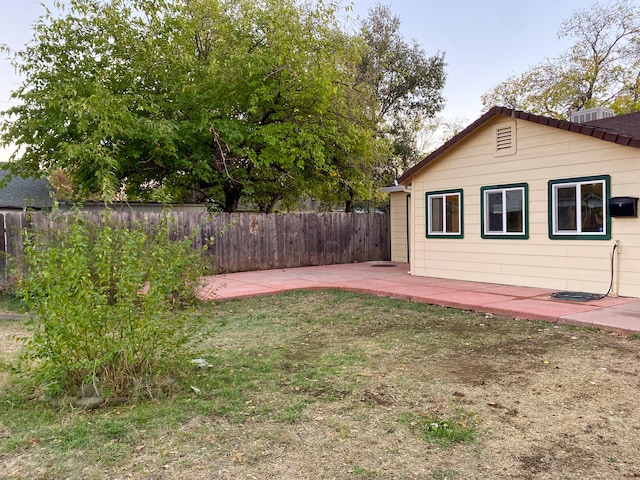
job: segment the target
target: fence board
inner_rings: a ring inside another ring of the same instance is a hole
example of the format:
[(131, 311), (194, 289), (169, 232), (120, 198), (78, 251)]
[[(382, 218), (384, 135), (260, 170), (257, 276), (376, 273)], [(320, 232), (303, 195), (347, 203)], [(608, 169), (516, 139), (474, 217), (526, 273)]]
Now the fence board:
[[(5, 215), (0, 213), (0, 252), (6, 252), (6, 242), (4, 233), (5, 231)], [(7, 270), (7, 257), (3, 253), (0, 257), (0, 273), (1, 271), (3, 280), (6, 276), (5, 274)]]
[[(224, 213), (212, 214), (196, 212), (175, 212), (170, 214), (170, 238), (178, 239), (195, 232), (193, 248), (202, 248), (205, 244), (213, 267), (226, 272), (270, 269), (357, 262), (390, 260), (390, 239), (389, 216), (385, 214), (307, 213), (274, 214), (238, 213)], [(22, 213), (7, 213), (0, 216), (0, 231), (4, 231), (0, 245), (10, 256), (20, 256), (22, 251), (22, 241), (21, 230), (38, 228), (48, 230), (56, 225), (48, 214), (37, 212)], [(113, 212), (113, 219), (128, 226), (143, 220), (150, 225), (159, 225), (163, 214), (155, 212), (131, 212), (124, 210)], [(101, 221), (100, 212), (87, 212), (87, 216), (95, 221)]]
[(5, 252), (11, 255), (19, 254), (22, 250), (22, 236), (21, 234), (22, 228), (27, 226), (27, 220), (26, 215), (19, 213), (7, 213), (5, 216), (5, 226), (6, 248)]

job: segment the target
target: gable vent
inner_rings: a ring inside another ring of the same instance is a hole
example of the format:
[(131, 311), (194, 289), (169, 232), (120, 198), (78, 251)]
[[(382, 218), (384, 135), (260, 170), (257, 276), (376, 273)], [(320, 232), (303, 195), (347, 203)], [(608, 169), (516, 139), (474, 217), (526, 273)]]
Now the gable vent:
[(499, 151), (512, 148), (512, 131), (510, 125), (509, 127), (497, 128), (496, 133), (496, 150)]
[(497, 156), (504, 155), (510, 155), (516, 153), (516, 126), (515, 122), (511, 122), (498, 125), (495, 130), (495, 153)]

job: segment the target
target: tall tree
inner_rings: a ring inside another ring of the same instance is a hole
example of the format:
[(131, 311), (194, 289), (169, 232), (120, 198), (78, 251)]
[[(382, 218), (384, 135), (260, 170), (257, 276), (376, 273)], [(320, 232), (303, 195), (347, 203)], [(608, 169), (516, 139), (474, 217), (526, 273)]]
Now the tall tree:
[(390, 142), (392, 152), (377, 166), (381, 181), (392, 179), (418, 159), (423, 152), (417, 150), (419, 138), (426, 125), (444, 106), (443, 90), (446, 78), (445, 71), (445, 55), (441, 52), (429, 57), (418, 42), (406, 40), (401, 33), (401, 23), (399, 17), (393, 13), (388, 6), (377, 4), (370, 10), (367, 18), (362, 22), (361, 33), (365, 47), (363, 58), (359, 65), (359, 81), (368, 88), (377, 106), (374, 111), (378, 134)]
[(562, 23), (558, 36), (576, 40), (571, 48), (556, 58), (549, 59), (521, 74), (510, 77), (482, 97), (484, 106), (502, 105), (559, 118), (570, 118), (572, 111), (599, 106), (609, 106), (621, 112), (636, 110), (639, 106), (640, 88), (640, 7), (626, 0), (619, 0), (606, 4), (595, 4), (589, 9), (581, 9)]
[(445, 106), (442, 94), (445, 80), (444, 65), (444, 54), (440, 53), (429, 57), (420, 45), (404, 38), (400, 30), (401, 25), (399, 17), (393, 14), (388, 6), (376, 4), (361, 21), (359, 31), (352, 40), (361, 48), (361, 57), (345, 71), (344, 81), (351, 86), (346, 102), (348, 116), (343, 128), (348, 129), (355, 125), (374, 132), (366, 144), (351, 144), (351, 149), (335, 149), (333, 159), (335, 170), (319, 193), (321, 199), (339, 199), (344, 202), (346, 212), (351, 211), (357, 200), (374, 199), (377, 195), (380, 187), (389, 183), (422, 154), (417, 147), (426, 123)]
[(345, 115), (345, 86), (343, 80), (343, 67), (356, 52), (353, 43), (345, 41), (335, 17), (335, 7), (293, 2), (270, 0), (263, 2), (247, 1), (233, 20), (237, 30), (230, 55), (224, 55), (216, 61), (226, 66), (219, 71), (223, 78), (214, 78), (215, 85), (225, 87), (217, 96), (223, 100), (223, 111), (228, 113), (212, 123), (218, 171), (226, 175), (223, 184), (228, 209), (235, 209), (241, 193), (248, 193), (267, 210), (281, 197), (289, 203), (311, 187), (311, 180), (324, 177), (334, 169), (333, 153), (337, 147), (358, 143), (357, 138), (370, 136), (366, 126), (361, 124), (357, 130), (342, 128)]
[[(7, 119), (2, 128), (2, 142), (20, 144), (12, 165), (15, 173), (38, 175), (61, 168), (82, 194), (100, 193), (108, 199), (122, 193), (139, 196), (159, 188), (174, 198), (215, 199), (228, 210), (235, 210), (242, 194), (256, 195), (255, 201), (272, 204), (274, 198), (297, 195), (313, 181), (335, 174), (335, 150), (353, 152), (354, 146), (366, 145), (371, 133), (366, 124), (344, 129), (347, 88), (343, 81), (344, 65), (357, 57), (356, 42), (343, 42), (335, 5), (294, 0), (70, 0), (64, 12), (48, 12), (36, 22), (33, 42), (14, 54), (14, 64), (26, 81), (12, 95), (19, 102), (4, 113)], [(366, 148), (357, 155), (366, 156)]]

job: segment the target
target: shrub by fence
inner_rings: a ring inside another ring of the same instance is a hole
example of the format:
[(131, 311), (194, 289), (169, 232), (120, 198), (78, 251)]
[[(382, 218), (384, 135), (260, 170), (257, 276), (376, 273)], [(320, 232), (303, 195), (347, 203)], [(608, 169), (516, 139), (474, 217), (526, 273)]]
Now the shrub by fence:
[[(318, 213), (259, 214), (249, 213), (219, 213), (171, 212), (173, 238), (180, 238), (195, 230), (199, 232), (194, 246), (198, 249), (207, 244), (213, 266), (224, 272), (244, 271), (384, 260), (390, 260), (390, 235), (388, 214)], [(21, 212), (0, 214), (0, 230), (4, 231), (4, 235), (0, 235), (0, 249), (12, 256), (20, 256), (22, 249), (21, 229), (26, 228), (50, 228), (54, 225), (48, 214), (39, 212)], [(115, 220), (129, 224), (144, 219), (153, 224), (160, 222), (161, 213), (121, 211), (113, 213)], [(88, 216), (97, 220), (101, 217), (99, 212), (87, 212)], [(0, 270), (5, 271), (7, 261), (3, 256), (0, 260)]]

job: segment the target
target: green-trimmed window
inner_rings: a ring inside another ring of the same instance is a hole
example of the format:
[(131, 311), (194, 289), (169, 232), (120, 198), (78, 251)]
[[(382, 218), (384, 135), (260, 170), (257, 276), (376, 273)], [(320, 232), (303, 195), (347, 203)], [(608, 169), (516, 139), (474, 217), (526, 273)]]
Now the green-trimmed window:
[(432, 237), (463, 238), (463, 193), (462, 189), (426, 193), (427, 221), (427, 228), (426, 237)]
[(610, 175), (557, 180), (548, 181), (549, 210), (549, 238), (554, 239), (593, 239), (608, 240), (611, 236), (611, 223), (608, 211), (608, 200), (610, 196)]
[(527, 216), (528, 194), (528, 184), (513, 184), (508, 185), (481, 187), (481, 194), (482, 199), (481, 208), (481, 217), (483, 221), (482, 238), (511, 238), (524, 239), (528, 238), (528, 220)]

